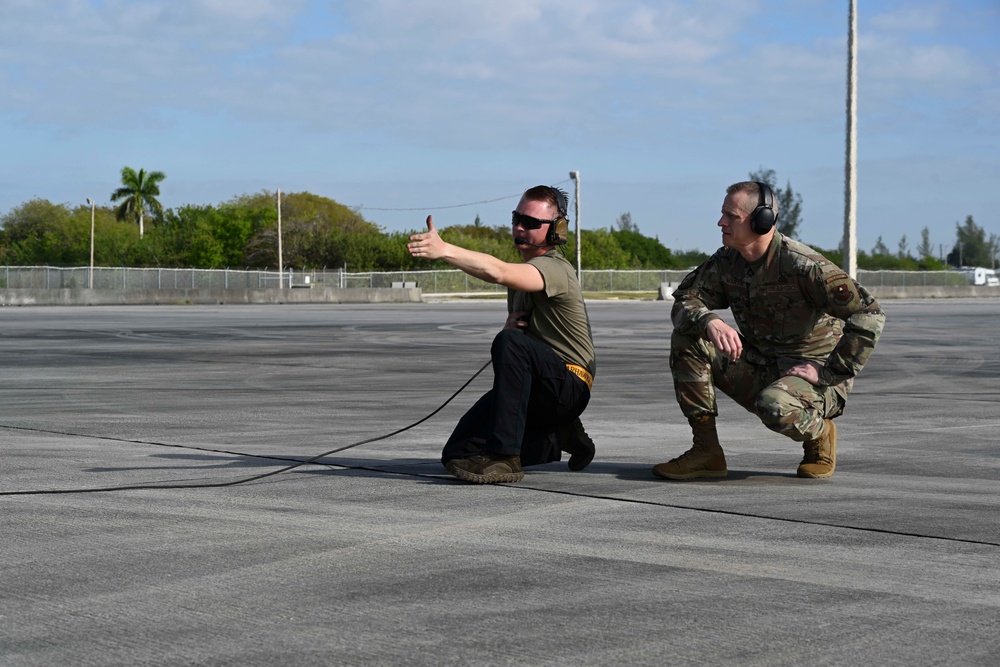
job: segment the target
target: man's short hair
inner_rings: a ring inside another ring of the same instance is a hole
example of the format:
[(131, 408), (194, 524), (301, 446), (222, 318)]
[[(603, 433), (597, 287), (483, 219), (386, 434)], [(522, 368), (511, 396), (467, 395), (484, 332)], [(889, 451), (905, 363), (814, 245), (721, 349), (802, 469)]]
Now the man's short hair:
[(568, 201), (568, 195), (563, 191), (555, 187), (544, 185), (537, 185), (525, 191), (521, 198), (530, 201), (546, 202), (555, 207), (561, 217), (567, 217)]
[[(755, 181), (744, 181), (731, 184), (726, 191), (727, 196), (739, 192), (747, 193), (746, 204), (748, 208), (744, 211), (750, 214), (761, 202), (761, 189), (759, 183)], [(772, 207), (776, 220), (779, 213), (779, 206), (776, 194), (771, 187), (772, 195)]]

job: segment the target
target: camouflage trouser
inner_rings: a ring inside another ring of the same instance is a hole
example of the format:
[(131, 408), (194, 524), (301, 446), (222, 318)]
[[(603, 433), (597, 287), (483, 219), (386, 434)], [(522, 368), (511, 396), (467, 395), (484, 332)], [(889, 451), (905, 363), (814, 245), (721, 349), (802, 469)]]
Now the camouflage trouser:
[(833, 387), (815, 386), (799, 377), (782, 377), (777, 363), (757, 366), (742, 359), (731, 362), (708, 341), (698, 336), (683, 335), (674, 331), (671, 340), (670, 364), (677, 398), (683, 414), (687, 417), (718, 414), (715, 389), (719, 389), (747, 410), (757, 415), (766, 427), (799, 442), (820, 437), (825, 419), (839, 415), (843, 411), (844, 401)]

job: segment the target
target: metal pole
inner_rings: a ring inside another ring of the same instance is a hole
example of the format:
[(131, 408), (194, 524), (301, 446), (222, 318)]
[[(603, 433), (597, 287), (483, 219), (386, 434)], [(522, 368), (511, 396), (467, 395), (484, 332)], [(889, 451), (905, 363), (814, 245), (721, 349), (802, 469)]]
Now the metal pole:
[(569, 173), (570, 177), (575, 182), (575, 226), (576, 248), (576, 258), (577, 276), (579, 282), (581, 279), (581, 253), (582, 239), (580, 233), (580, 178), (579, 171), (574, 170)]
[(850, 0), (849, 19), (847, 89), (847, 126), (845, 170), (845, 208), (842, 268), (853, 278), (857, 273), (857, 226), (856, 222), (857, 206), (856, 192), (857, 182), (857, 121), (857, 21), (856, 0)]
[(90, 248), (90, 256), (88, 280), (88, 288), (93, 290), (94, 249), (94, 235), (95, 227), (94, 223), (95, 219), (95, 209), (96, 203), (88, 197), (87, 202), (91, 208)]
[(277, 219), (278, 241), (278, 262), (279, 284), (279, 289), (283, 289), (283, 265), (282, 242), (281, 217), (281, 194), (280, 189), (277, 189)]

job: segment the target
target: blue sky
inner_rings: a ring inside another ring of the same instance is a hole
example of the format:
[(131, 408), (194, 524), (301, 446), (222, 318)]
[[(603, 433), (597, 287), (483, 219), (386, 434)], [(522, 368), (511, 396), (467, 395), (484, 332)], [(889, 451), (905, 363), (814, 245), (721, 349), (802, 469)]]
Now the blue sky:
[[(477, 215), (488, 225), (506, 225), (520, 191), (539, 182), (572, 188), (569, 171), (580, 171), (582, 227), (611, 227), (626, 210), (642, 232), (672, 248), (711, 251), (720, 245), (716, 224), (726, 186), (760, 167), (770, 168), (803, 197), (801, 239), (824, 248), (837, 247), (843, 232), (848, 1), (844, 0), (337, 0), (0, 0), (0, 215), (35, 197), (79, 205), (89, 197), (106, 204), (124, 165), (166, 172), (161, 201), (166, 207), (219, 203), (260, 189), (314, 192), (355, 208), (386, 230), (416, 229), (431, 212), (438, 226), (471, 223)], [(894, 251), (904, 234), (912, 251), (926, 226), (935, 245), (955, 242), (955, 225), (970, 215), (989, 233), (1000, 234), (1000, 121), (1000, 2), (996, 0), (859, 0), (858, 244), (868, 251), (879, 236)]]

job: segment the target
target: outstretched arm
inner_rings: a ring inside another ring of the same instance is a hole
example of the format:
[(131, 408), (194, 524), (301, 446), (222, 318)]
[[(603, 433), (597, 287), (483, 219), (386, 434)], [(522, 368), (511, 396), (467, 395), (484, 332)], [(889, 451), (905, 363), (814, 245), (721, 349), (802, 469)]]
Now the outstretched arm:
[(468, 274), (488, 282), (525, 292), (537, 292), (544, 289), (544, 281), (541, 274), (535, 267), (525, 263), (521, 264), (509, 263), (487, 254), (462, 248), (446, 242), (439, 236), (432, 222), (432, 216), (428, 216), (426, 222), (429, 231), (411, 235), (407, 248), (412, 256), (431, 260), (440, 259)]

